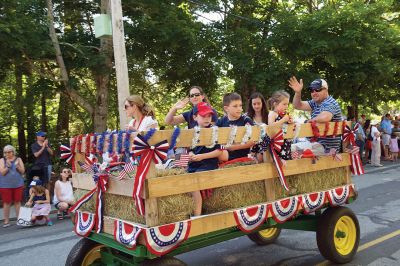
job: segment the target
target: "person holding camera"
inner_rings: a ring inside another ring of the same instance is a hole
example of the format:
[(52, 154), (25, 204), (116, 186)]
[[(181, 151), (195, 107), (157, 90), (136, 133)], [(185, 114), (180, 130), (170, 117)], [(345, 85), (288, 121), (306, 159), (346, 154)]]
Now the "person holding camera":
[(46, 137), (47, 136), (46, 132), (40, 131), (36, 133), (36, 142), (31, 145), (31, 150), (35, 157), (34, 167), (40, 168), (42, 171), (41, 180), (43, 184), (44, 187), (46, 187), (49, 180), (51, 176), (52, 168), (51, 161), (51, 157), (54, 153)]

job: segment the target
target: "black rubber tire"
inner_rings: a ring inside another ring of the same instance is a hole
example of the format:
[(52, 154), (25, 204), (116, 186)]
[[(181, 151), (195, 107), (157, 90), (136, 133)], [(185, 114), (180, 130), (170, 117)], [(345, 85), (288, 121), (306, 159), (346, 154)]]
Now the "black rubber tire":
[(174, 257), (168, 256), (164, 256), (162, 257), (156, 258), (154, 259), (150, 259), (145, 261), (140, 265), (145, 266), (186, 266), (187, 264), (180, 260)]
[[(258, 245), (262, 246), (267, 245), (274, 243), (279, 236), (281, 232), (281, 228), (277, 228), (274, 227), (266, 229), (263, 230), (248, 234), (247, 237)], [(266, 237), (262, 235), (262, 231), (269, 230), (273, 230), (271, 229), (275, 230), (271, 236), (267, 237)]]
[(96, 247), (98, 247), (103, 246), (103, 245), (91, 240), (86, 238), (82, 238), (80, 241), (75, 244), (69, 253), (65, 264), (67, 266), (86, 266), (84, 263), (84, 259), (87, 254)]
[[(338, 264), (343, 264), (351, 261), (356, 253), (358, 248), (360, 237), (360, 229), (357, 217), (351, 209), (344, 207), (333, 207), (325, 210), (324, 212), (318, 220), (316, 236), (318, 248), (322, 256), (331, 261)], [(337, 236), (335, 230), (337, 223), (340, 227), (341, 224), (346, 227), (354, 226), (356, 234), (355, 239), (350, 239), (354, 236)], [(348, 253), (342, 254), (338, 251), (338, 247), (335, 246), (335, 237), (341, 246), (340, 241), (344, 241), (341, 243), (348, 243), (349, 247), (348, 246), (349, 251), (341, 251)], [(345, 223), (344, 221), (340, 219), (345, 219)]]

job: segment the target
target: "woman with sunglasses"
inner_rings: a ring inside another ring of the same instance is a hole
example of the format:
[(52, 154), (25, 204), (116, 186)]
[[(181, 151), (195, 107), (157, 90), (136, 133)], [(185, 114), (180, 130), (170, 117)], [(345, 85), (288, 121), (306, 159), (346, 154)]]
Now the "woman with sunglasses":
[(25, 169), (23, 161), (20, 158), (16, 156), (16, 151), (14, 147), (10, 145), (6, 145), (3, 150), (4, 158), (0, 159), (0, 192), (3, 202), (3, 214), (4, 218), (3, 229), (10, 226), (9, 220), (10, 210), (11, 203), (14, 202), (14, 206), (16, 211), (16, 216), (18, 217), (22, 199), (23, 197), (23, 193), (24, 179), (22, 175), (25, 173)]
[(67, 168), (63, 168), (60, 174), (59, 180), (56, 181), (54, 189), (54, 193), (53, 202), (56, 209), (58, 210), (57, 217), (61, 221), (67, 213), (67, 210), (73, 205), (74, 201), (73, 189), (72, 184), (70, 180), (71, 174), (71, 170)]
[[(340, 107), (336, 100), (331, 96), (329, 95), (327, 82), (323, 79), (316, 79), (310, 84), (308, 88), (311, 95), (312, 99), (307, 101), (301, 101), (301, 95), (303, 87), (303, 81), (301, 78), (299, 82), (294, 76), (289, 79), (289, 87), (291, 87), (295, 93), (293, 100), (293, 105), (295, 109), (306, 111), (311, 111), (311, 118), (308, 122), (313, 121), (320, 123), (342, 121), (342, 115)], [(330, 138), (318, 138), (318, 142), (324, 146), (326, 152), (329, 152), (333, 148), (339, 151), (341, 144), (341, 137)]]
[(139, 131), (139, 132), (143, 131), (147, 131), (151, 128), (158, 128), (158, 123), (156, 119), (155, 121), (155, 116), (154, 112), (149, 104), (145, 103), (143, 99), (138, 95), (131, 95), (126, 99), (125, 104), (125, 109), (127, 116), (133, 118), (126, 127), (126, 130)]
[[(176, 115), (177, 111), (186, 107), (189, 102), (192, 104), (192, 107), (196, 106), (199, 102), (205, 102), (209, 105), (209, 102), (201, 87), (197, 86), (192, 86), (189, 90), (189, 96), (177, 102), (169, 111), (165, 118), (166, 124), (171, 125), (177, 125), (182, 123), (187, 122), (188, 127), (189, 129), (194, 127), (198, 124), (194, 119), (193, 108), (191, 110), (181, 113), (183, 114)], [(212, 116), (212, 122), (217, 122), (218, 118), (217, 112), (213, 109), (214, 113)]]

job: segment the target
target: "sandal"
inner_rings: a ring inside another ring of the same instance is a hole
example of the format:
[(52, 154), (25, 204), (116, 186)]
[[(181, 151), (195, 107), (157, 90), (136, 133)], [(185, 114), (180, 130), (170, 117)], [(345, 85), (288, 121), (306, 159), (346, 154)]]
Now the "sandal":
[(57, 213), (57, 219), (59, 220), (63, 220), (64, 218), (62, 213)]

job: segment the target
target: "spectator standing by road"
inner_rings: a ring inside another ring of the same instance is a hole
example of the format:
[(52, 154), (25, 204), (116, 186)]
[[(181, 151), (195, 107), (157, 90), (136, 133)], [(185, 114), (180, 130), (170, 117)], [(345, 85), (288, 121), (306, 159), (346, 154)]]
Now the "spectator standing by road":
[(43, 184), (44, 187), (46, 187), (50, 179), (52, 171), (51, 158), (51, 157), (54, 153), (48, 141), (46, 132), (40, 131), (36, 133), (36, 142), (31, 145), (31, 149), (36, 159), (35, 158), (34, 166), (38, 167), (38, 168), (42, 169), (42, 173), (41, 180)]
[(10, 226), (9, 220), (11, 203), (14, 202), (14, 206), (16, 211), (17, 218), (18, 217), (22, 199), (23, 195), (23, 190), (24, 180), (22, 175), (25, 173), (25, 169), (24, 164), (21, 158), (16, 157), (16, 151), (14, 147), (10, 145), (6, 145), (3, 150), (4, 157), (0, 161), (0, 193), (2, 197), (3, 203), (3, 213), (4, 219), (3, 228)]
[(392, 130), (391, 118), (390, 114), (386, 114), (383, 118), (383, 119), (381, 123), (382, 141), (384, 150), (384, 160), (390, 160), (389, 152), (389, 148)]
[(381, 144), (380, 146), (381, 138), (381, 134), (377, 128), (376, 123), (371, 126), (371, 135), (373, 139), (372, 141), (371, 158), (371, 164), (372, 166), (381, 167), (384, 165), (380, 164), (381, 152)]

